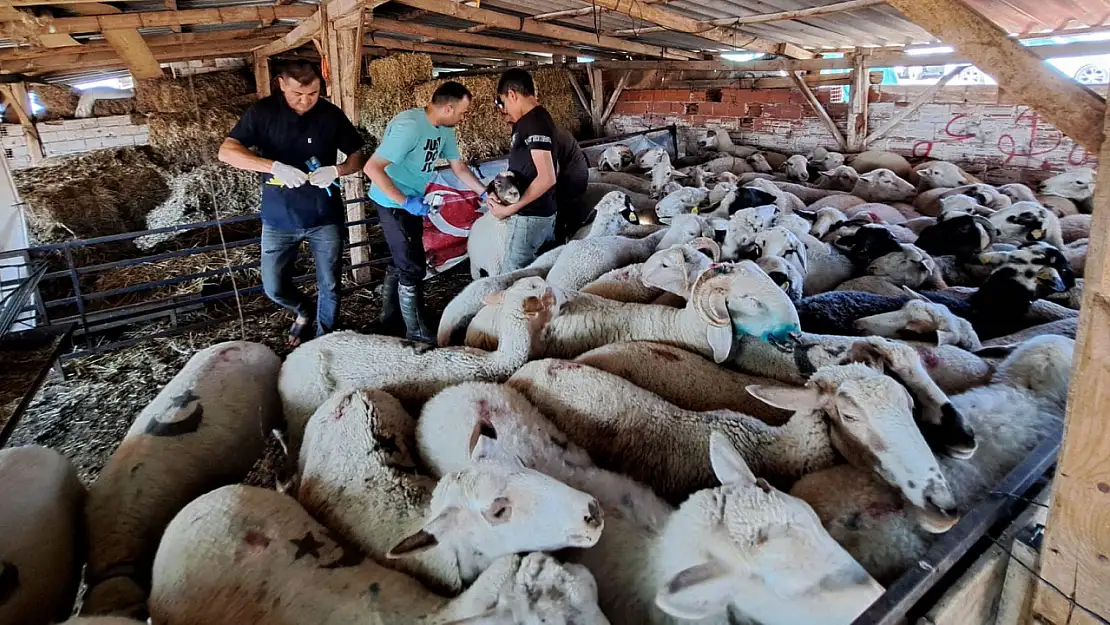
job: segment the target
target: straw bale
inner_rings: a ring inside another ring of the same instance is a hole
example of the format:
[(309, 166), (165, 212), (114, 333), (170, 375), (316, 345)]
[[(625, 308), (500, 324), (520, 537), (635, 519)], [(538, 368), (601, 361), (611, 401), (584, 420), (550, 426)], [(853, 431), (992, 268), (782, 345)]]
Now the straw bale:
[(358, 95), (360, 102), (360, 115), (362, 128), (380, 142), (389, 121), (397, 114), (416, 105), (413, 98), (413, 87), (382, 88), (365, 85), (360, 85)]
[(571, 133), (576, 135), (580, 130), (580, 121), (576, 99), (571, 82), (571, 75), (567, 70), (556, 68), (543, 68), (532, 72), (538, 95), (542, 104), (550, 113), (557, 124)]
[[(37, 97), (40, 103), (45, 107), (46, 111), (38, 115), (35, 119), (42, 121), (73, 118), (80, 95), (79, 91), (66, 85), (46, 84), (35, 84), (29, 88)], [(97, 117), (130, 114), (137, 110), (137, 102), (135, 98), (99, 100), (93, 106), (93, 116)]]
[(153, 113), (148, 115), (149, 135), (149, 144), (161, 153), (163, 157), (178, 165), (193, 166), (215, 162), (219, 146), (241, 116), (243, 109), (236, 107), (204, 107), (197, 110), (184, 113)]
[[(219, 164), (207, 164), (170, 177), (169, 184), (171, 192), (169, 198), (146, 215), (146, 229), (153, 229), (249, 214), (259, 210), (261, 197), (258, 175)], [(148, 250), (160, 243), (174, 238), (176, 233), (161, 233), (139, 237), (134, 243), (141, 249)]]
[(136, 99), (139, 110), (143, 112), (174, 113), (193, 112), (195, 108), (210, 105), (227, 106), (253, 96), (256, 91), (253, 72), (243, 69), (238, 70), (211, 72), (187, 76), (176, 79), (168, 77), (135, 80)]
[(33, 237), (41, 242), (101, 236), (141, 229), (149, 212), (169, 197), (169, 189), (160, 163), (149, 148), (124, 148), (99, 150), (74, 156), (48, 159), (42, 166), (12, 171), (21, 198), (27, 203), (26, 217)]
[(369, 63), (369, 74), (374, 88), (381, 88), (394, 89), (413, 86), (431, 80), (433, 76), (433, 66), (431, 57), (426, 54), (398, 54), (374, 60)]

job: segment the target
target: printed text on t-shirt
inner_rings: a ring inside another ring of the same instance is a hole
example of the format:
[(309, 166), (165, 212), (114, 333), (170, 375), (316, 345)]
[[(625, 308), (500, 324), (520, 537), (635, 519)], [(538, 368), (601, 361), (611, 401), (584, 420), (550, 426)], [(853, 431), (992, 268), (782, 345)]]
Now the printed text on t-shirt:
[(435, 163), (438, 158), (441, 139), (439, 136), (434, 139), (428, 138), (424, 147), (425, 153), (425, 162), (422, 171), (425, 172), (429, 172), (433, 171)]

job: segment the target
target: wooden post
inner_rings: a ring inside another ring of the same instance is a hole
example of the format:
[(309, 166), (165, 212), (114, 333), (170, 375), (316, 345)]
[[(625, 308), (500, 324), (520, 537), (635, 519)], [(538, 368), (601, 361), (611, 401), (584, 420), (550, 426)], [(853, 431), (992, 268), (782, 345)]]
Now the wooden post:
[(254, 74), (256, 82), (256, 91), (259, 99), (267, 97), (271, 94), (272, 86), (272, 79), (270, 61), (269, 57), (260, 54), (256, 52), (254, 56)]
[(593, 129), (596, 137), (600, 137), (604, 135), (603, 123), (602, 119), (605, 107), (603, 77), (602, 69), (593, 67), (587, 67), (587, 74), (589, 81), (591, 92), (591, 96), (589, 109)]
[(104, 38), (115, 50), (119, 56), (127, 65), (132, 75), (139, 79), (157, 78), (163, 76), (159, 62), (155, 57), (137, 29), (120, 29), (116, 30), (103, 30)]
[(44, 157), (44, 150), (36, 127), (30, 114), (31, 109), (25, 83), (12, 83), (12, 84), (0, 86), (0, 91), (8, 103), (15, 111), (23, 129), (30, 157), (32, 164), (38, 164)]
[(866, 150), (866, 140), (868, 125), (868, 99), (870, 87), (869, 75), (867, 70), (863, 51), (857, 48), (856, 53), (853, 57), (852, 79), (846, 141), (846, 150), (850, 152), (861, 152)]
[(847, 145), (845, 138), (820, 102), (805, 81), (798, 72), (790, 72), (789, 75), (795, 87), (800, 90), (805, 97), (810, 106), (822, 121), (836, 141), (840, 150), (846, 150)]
[(609, 99), (601, 118), (600, 123), (603, 129), (609, 119), (619, 98), (626, 86), (631, 73), (630, 71), (625, 71), (621, 76), (614, 90)]
[(919, 109), (925, 103), (931, 100), (939, 90), (969, 66), (963, 65), (958, 65), (951, 70), (934, 84), (924, 91), (907, 106), (898, 113), (883, 127), (874, 131), (864, 139), (864, 145), (868, 145), (873, 141), (883, 137), (899, 124)]
[[(1110, 403), (1110, 277), (1108, 264), (1110, 229), (1110, 183), (1096, 186), (1084, 290), (1077, 334), (1064, 437), (1054, 482), (1055, 488), (1040, 557), (1040, 575), (1068, 596), (1063, 596), (1043, 583), (1036, 584), (1032, 622), (1047, 625), (1087, 625), (1099, 622), (1084, 610), (1073, 605), (1068, 598), (1103, 617), (1110, 616), (1110, 512), (1110, 429), (1107, 425), (1106, 408)], [(1103, 142), (1099, 157), (1099, 175), (1110, 180), (1110, 143)], [(1100, 132), (1088, 131), (1087, 136), (1101, 135), (1110, 128), (1110, 115)]]

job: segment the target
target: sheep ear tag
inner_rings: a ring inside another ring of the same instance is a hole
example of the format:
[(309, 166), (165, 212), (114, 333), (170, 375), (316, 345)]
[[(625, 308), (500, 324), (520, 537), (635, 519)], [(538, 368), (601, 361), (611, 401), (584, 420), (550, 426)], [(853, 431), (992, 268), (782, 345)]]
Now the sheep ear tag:
[(732, 330), (729, 325), (719, 326), (707, 325), (707, 341), (712, 351), (714, 362), (719, 364), (725, 361), (728, 357), (731, 351), (733, 338)]

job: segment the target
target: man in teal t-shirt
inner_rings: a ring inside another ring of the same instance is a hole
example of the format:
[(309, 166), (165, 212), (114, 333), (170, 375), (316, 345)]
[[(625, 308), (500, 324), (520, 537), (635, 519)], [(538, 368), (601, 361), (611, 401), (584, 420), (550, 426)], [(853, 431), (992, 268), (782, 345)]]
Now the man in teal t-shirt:
[(437, 88), (429, 105), (422, 109), (410, 109), (396, 115), (388, 124), (381, 143), (363, 169), (372, 182), (368, 197), (377, 210), (391, 258), (382, 292), (381, 324), (385, 333), (396, 332), (403, 321), (408, 339), (433, 343), (435, 339), (426, 324), (423, 304), (422, 281), (427, 270), (422, 238), (424, 217), (429, 209), (424, 203), (425, 187), (435, 177), (435, 165), (441, 158), (448, 161), (451, 169), (464, 185), (479, 194), (485, 193), (485, 187), (460, 158), (454, 128), (462, 119), (470, 104), (471, 92), (459, 82), (446, 82)]

